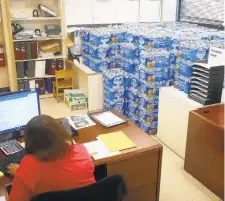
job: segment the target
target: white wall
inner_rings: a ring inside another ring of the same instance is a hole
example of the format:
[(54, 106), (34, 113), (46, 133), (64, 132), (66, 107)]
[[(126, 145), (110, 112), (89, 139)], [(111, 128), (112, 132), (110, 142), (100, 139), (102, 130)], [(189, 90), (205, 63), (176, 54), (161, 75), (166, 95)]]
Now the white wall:
[[(155, 0), (155, 1), (151, 0), (65, 0), (65, 17), (68, 25), (96, 24), (108, 24), (117, 23), (134, 22), (138, 22), (139, 1), (140, 1), (140, 22), (153, 22), (160, 21), (160, 5), (159, 1)], [(175, 21), (176, 19), (177, 0), (163, 0), (163, 21)]]

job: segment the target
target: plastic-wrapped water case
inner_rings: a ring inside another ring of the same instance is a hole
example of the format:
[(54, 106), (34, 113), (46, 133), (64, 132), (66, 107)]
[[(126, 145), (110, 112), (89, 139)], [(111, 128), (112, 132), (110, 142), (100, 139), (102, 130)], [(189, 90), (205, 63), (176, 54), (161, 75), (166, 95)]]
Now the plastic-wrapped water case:
[(89, 47), (89, 52), (91, 57), (97, 59), (104, 59), (108, 56), (109, 46), (100, 47), (94, 46), (93, 45)]
[(110, 63), (109, 59), (99, 59), (89, 58), (89, 66), (93, 71), (98, 72), (103, 72), (109, 69), (110, 67)]
[(140, 85), (140, 96), (145, 97), (148, 99), (154, 100), (156, 96), (157, 98), (159, 95), (159, 88), (158, 88), (154, 86), (150, 86), (147, 84), (143, 82), (141, 82)]
[(104, 81), (104, 86), (108, 88), (115, 89), (115, 90), (124, 89), (125, 83), (125, 77), (123, 71), (119, 69), (114, 69), (106, 71), (103, 75)]
[(190, 89), (191, 81), (189, 78), (186, 78), (180, 75), (177, 75), (175, 76), (174, 87), (177, 88), (181, 91), (186, 92), (184, 93), (188, 94), (190, 93)]
[(110, 57), (110, 69), (118, 68), (122, 68), (123, 64), (122, 62), (122, 58), (119, 56), (113, 56), (115, 57)]
[(146, 124), (144, 123), (139, 121), (139, 126), (142, 130), (148, 134), (153, 135), (157, 134), (157, 125), (153, 126), (148, 125), (150, 124)]
[(115, 101), (111, 101), (107, 99), (105, 99), (104, 102), (104, 108), (107, 110), (114, 109), (121, 113), (124, 113), (124, 101), (123, 99)]
[(112, 90), (108, 88), (104, 88), (104, 92), (105, 98), (111, 101), (115, 101), (116, 99), (116, 101), (120, 99), (124, 99), (125, 93), (125, 89), (116, 90)]
[(183, 60), (184, 61), (179, 61), (177, 64), (177, 72), (181, 75), (185, 77), (190, 78), (192, 75), (192, 67), (193, 63), (192, 62)]
[(153, 121), (154, 122), (158, 122), (158, 111), (154, 112), (154, 111), (150, 113), (146, 113), (145, 111), (141, 110), (139, 112), (139, 117), (140, 121), (146, 124), (154, 125)]
[(141, 110), (147, 113), (157, 112), (158, 110), (158, 96), (155, 96), (155, 98), (151, 100), (150, 100), (145, 97), (140, 97), (139, 102), (139, 109), (141, 112)]

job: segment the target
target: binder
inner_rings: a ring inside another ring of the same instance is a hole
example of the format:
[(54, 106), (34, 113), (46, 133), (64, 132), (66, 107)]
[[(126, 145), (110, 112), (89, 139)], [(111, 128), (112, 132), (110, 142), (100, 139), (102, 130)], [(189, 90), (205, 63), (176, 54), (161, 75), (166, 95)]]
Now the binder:
[(24, 84), (24, 90), (29, 90), (30, 88), (29, 84), (29, 80), (23, 80)]
[(15, 56), (16, 60), (21, 60), (21, 53), (20, 44), (21, 43), (17, 42), (13, 44), (15, 45), (14, 46)]
[(27, 73), (27, 77), (35, 77), (35, 61), (27, 61), (26, 63)]
[(64, 68), (64, 63), (63, 59), (57, 59), (56, 64), (56, 69), (57, 71), (65, 69)]
[(47, 7), (41, 4), (39, 4), (39, 7), (43, 12), (46, 18), (47, 17), (56, 17), (56, 12), (51, 9), (50, 9)]
[(23, 91), (24, 89), (24, 84), (23, 80), (18, 80), (18, 87), (19, 91)]
[(32, 59), (34, 59), (38, 58), (38, 49), (37, 42), (31, 42), (31, 49)]
[(16, 66), (17, 76), (19, 78), (24, 78), (25, 76), (24, 62), (16, 62)]
[(32, 59), (32, 54), (31, 47), (31, 43), (30, 42), (26, 42), (26, 55), (27, 59)]
[(35, 77), (43, 77), (41, 78), (45, 77), (45, 75), (46, 61), (44, 60), (40, 60), (42, 61), (36, 61), (35, 66)]
[(55, 75), (56, 67), (56, 59), (50, 59), (52, 60), (48, 60), (46, 65), (47, 67), (47, 72), (45, 72), (49, 75)]
[(36, 79), (35, 82), (35, 86), (38, 90), (40, 96), (41, 95), (45, 94), (45, 83), (44, 79)]
[(29, 80), (29, 85), (30, 89), (35, 89), (36, 88), (35, 84), (35, 80)]
[(21, 42), (20, 45), (21, 54), (21, 58), (22, 60), (26, 60), (27, 59), (26, 48), (26, 43), (25, 42)]
[(45, 87), (47, 92), (49, 93), (53, 93), (53, 89), (52, 78), (46, 78), (45, 81)]

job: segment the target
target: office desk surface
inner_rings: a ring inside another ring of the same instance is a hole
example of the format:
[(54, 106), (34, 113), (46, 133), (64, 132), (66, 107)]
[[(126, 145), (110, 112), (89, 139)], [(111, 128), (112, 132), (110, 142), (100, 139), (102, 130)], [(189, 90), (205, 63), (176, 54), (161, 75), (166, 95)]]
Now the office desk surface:
[[(127, 181), (128, 191), (129, 192), (126, 200), (133, 201), (131, 200), (150, 201), (154, 201), (159, 199), (160, 178), (161, 174), (162, 147), (158, 142), (157, 142), (150, 136), (145, 133), (134, 124), (129, 121), (127, 123), (116, 126), (110, 128), (106, 128), (96, 122), (95, 126), (90, 127), (79, 130), (79, 136), (74, 137), (76, 143), (84, 143), (94, 141), (98, 135), (118, 131), (122, 131), (136, 144), (135, 148), (124, 150), (118, 155), (98, 160), (93, 160), (95, 166), (107, 164), (107, 174), (109, 175), (117, 173), (122, 173)], [(13, 180), (7, 177), (2, 177), (4, 178), (0, 178), (0, 196), (4, 195), (4, 185), (12, 181)]]

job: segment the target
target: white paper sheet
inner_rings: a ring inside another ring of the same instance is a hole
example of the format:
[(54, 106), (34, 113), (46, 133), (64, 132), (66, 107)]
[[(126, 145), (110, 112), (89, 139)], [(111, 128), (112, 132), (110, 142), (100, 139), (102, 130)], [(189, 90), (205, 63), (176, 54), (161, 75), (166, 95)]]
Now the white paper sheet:
[(110, 152), (106, 146), (100, 141), (102, 140), (98, 140), (94, 141), (87, 143), (82, 144), (87, 148), (88, 152), (95, 160), (104, 158), (120, 154), (120, 152), (119, 151), (115, 152)]
[(119, 124), (124, 122), (124, 120), (122, 119), (110, 112), (103, 112), (103, 113), (95, 115), (93, 115), (94, 118), (101, 123), (106, 126), (114, 125)]
[(5, 196), (1, 196), (0, 199), (0, 201), (6, 201), (6, 200)]
[(85, 115), (78, 115), (72, 116), (67, 118), (70, 124), (73, 128), (77, 130), (83, 128), (89, 127), (95, 125), (96, 125), (89, 117), (87, 114)]

